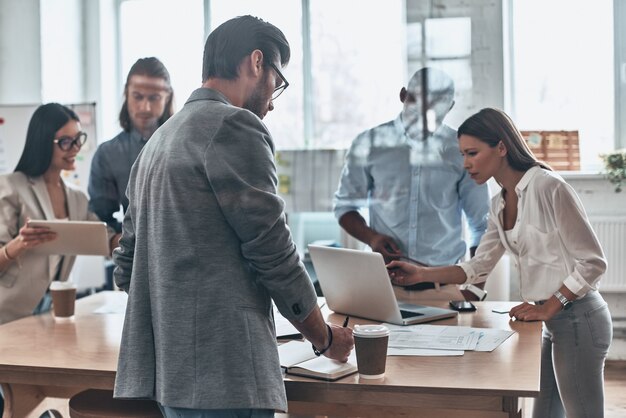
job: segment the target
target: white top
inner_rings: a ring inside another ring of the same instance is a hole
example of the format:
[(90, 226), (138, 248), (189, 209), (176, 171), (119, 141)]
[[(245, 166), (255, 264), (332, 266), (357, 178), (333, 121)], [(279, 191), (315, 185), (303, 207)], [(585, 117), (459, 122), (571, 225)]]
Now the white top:
[(507, 242), (510, 249), (510, 252), (515, 255), (519, 255), (519, 251), (518, 238), (519, 228), (517, 228), (517, 223), (515, 229), (507, 230), (505, 232), (505, 237)]
[(572, 188), (556, 173), (535, 166), (527, 171), (515, 188), (518, 198), (518, 211), (515, 229), (519, 231), (517, 238), (517, 251), (513, 250), (507, 241), (503, 227), (502, 213), (504, 206), (502, 192), (492, 198), (487, 232), (482, 238), (474, 259), (457, 264), (466, 272), (468, 283), (483, 283), (506, 249), (510, 251), (520, 274), (520, 290), (522, 298), (527, 301), (547, 300), (563, 284), (580, 298), (590, 291), (597, 289), (598, 283), (606, 269), (606, 260), (599, 242), (590, 225), (581, 202)]

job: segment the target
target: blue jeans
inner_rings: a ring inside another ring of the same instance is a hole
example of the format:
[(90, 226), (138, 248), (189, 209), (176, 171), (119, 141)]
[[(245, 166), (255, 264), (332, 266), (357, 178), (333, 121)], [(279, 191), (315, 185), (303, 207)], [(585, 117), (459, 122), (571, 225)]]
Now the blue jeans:
[(574, 302), (570, 309), (561, 311), (552, 318), (544, 323), (543, 336), (540, 387), (540, 395), (535, 401), (533, 418), (602, 418), (604, 414), (604, 364), (612, 338), (612, 323), (607, 304), (597, 291), (587, 293), (585, 297)]
[(164, 406), (159, 404), (159, 406), (165, 418), (273, 418), (275, 414), (275, 410), (261, 409), (197, 409), (175, 408)]

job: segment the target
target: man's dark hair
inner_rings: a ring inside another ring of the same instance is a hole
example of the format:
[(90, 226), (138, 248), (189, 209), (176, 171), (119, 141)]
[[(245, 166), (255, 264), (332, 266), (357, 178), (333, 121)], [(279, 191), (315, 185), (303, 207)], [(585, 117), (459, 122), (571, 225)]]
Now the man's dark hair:
[(119, 116), (120, 124), (124, 131), (129, 132), (132, 128), (132, 123), (128, 109), (128, 89), (130, 80), (133, 75), (137, 75), (155, 78), (159, 78), (165, 80), (168, 88), (169, 97), (163, 113), (157, 122), (159, 127), (172, 116), (174, 112), (173, 106), (174, 98), (174, 93), (171, 87), (170, 74), (162, 62), (155, 57), (139, 58), (133, 65), (128, 73), (124, 91), (124, 101)]
[(23, 173), (29, 176), (36, 177), (42, 175), (49, 167), (52, 159), (55, 135), (55, 133), (71, 120), (79, 122), (79, 119), (75, 112), (67, 107), (56, 103), (49, 103), (40, 106), (36, 109), (30, 120), (27, 131), (25, 145), (19, 161), (14, 171)]
[(248, 15), (234, 18), (225, 22), (212, 31), (208, 37), (204, 48), (202, 82), (214, 77), (232, 80), (238, 77), (238, 67), (243, 58), (258, 49), (263, 53), (265, 67), (274, 62), (279, 54), (282, 67), (290, 61), (290, 49), (288, 41), (282, 31), (275, 26), (256, 17)]

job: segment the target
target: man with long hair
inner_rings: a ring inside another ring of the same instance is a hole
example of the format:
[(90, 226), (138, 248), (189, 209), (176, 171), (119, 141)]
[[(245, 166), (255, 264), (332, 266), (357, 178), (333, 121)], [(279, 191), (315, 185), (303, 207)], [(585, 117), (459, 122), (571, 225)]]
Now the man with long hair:
[(121, 205), (125, 213), (129, 203), (125, 194), (131, 167), (143, 147), (157, 129), (172, 116), (174, 95), (171, 85), (169, 72), (160, 60), (154, 57), (137, 59), (129, 71), (124, 90), (124, 101), (119, 116), (119, 121), (123, 130), (115, 137), (99, 146), (92, 160), (88, 189), (90, 197), (90, 209), (97, 214), (99, 218), (121, 233), (121, 223), (114, 218), (113, 214), (119, 211)]

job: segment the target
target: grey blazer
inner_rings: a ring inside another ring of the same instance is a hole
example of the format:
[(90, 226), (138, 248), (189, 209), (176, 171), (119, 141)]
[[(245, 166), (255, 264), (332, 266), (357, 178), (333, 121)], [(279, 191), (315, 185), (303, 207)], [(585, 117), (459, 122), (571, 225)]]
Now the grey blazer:
[(263, 123), (249, 111), (230, 105), (224, 96), (213, 90), (202, 88), (195, 91), (182, 109), (155, 132), (133, 166), (127, 191), (130, 204), (125, 216), (120, 246), (114, 253), (116, 284), (129, 292), (114, 395), (123, 398), (152, 398), (166, 406), (205, 409), (257, 408), (285, 410), (287, 406), (283, 381), (278, 359), (270, 297), (286, 318), (304, 320), (316, 305), (316, 297), (285, 222), (284, 203), (276, 194), (277, 181), (273, 155), (273, 142)]
[[(36, 255), (27, 251), (21, 255), (17, 261), (10, 264), (4, 271), (0, 271), (0, 324), (30, 315), (45, 293), (50, 283), (55, 277), (56, 272), (48, 256)], [(19, 171), (0, 176), (0, 245), (3, 246), (19, 234), (19, 230), (24, 224), (26, 219), (56, 219), (43, 177), (29, 177)], [(85, 194), (64, 183), (70, 220), (80, 220), (99, 221), (96, 215), (88, 211), (88, 200)], [(75, 256), (64, 256), (61, 263), (58, 279), (63, 281), (67, 280), (75, 260)]]

